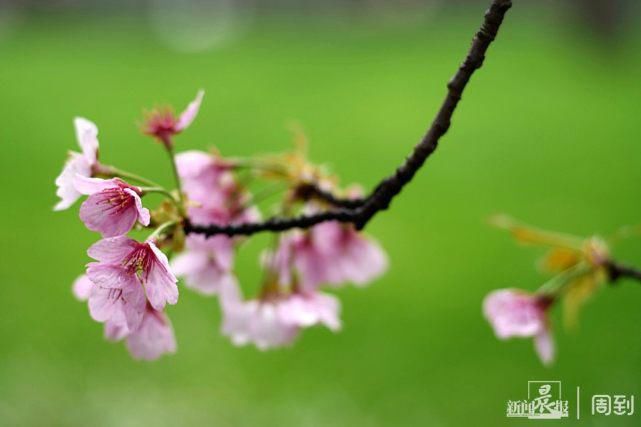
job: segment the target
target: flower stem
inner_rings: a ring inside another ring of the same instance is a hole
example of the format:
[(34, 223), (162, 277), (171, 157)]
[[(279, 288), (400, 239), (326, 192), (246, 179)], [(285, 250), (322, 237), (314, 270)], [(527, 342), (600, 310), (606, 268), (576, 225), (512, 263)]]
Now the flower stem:
[(151, 235), (150, 234), (146, 241), (150, 241), (154, 240), (167, 229), (176, 225), (178, 221), (168, 221), (164, 223), (163, 223), (157, 228), (153, 231)]
[(276, 176), (286, 179), (290, 178), (286, 168), (281, 166), (274, 162), (270, 162), (266, 160), (261, 160), (240, 158), (236, 158), (231, 160), (232, 167), (235, 169), (240, 170), (244, 169), (252, 171), (258, 171), (270, 173)]
[(173, 194), (167, 190), (161, 187), (140, 187), (140, 188), (144, 194), (149, 193), (155, 193), (162, 194), (170, 198), (175, 200), (175, 198)]
[(175, 159), (175, 155), (172, 142), (164, 143), (164, 145), (168, 154), (175, 182), (177, 187), (178, 199), (179, 207), (178, 205), (179, 213), (183, 216), (185, 216), (185, 203), (183, 194), (182, 189), (182, 183), (178, 171)]
[(136, 174), (116, 168), (115, 166), (105, 165), (100, 165), (100, 168), (96, 172), (97, 174), (104, 175), (111, 178), (115, 178), (115, 177), (136, 181), (141, 184), (151, 187), (161, 187), (159, 184), (153, 181)]
[(181, 206), (179, 202), (176, 198), (174, 194), (164, 188), (160, 187), (141, 187), (140, 189), (142, 190), (143, 194), (156, 193), (161, 194), (165, 196), (175, 205), (177, 209), (181, 210)]
[(590, 273), (593, 269), (591, 266), (584, 262), (579, 262), (578, 264), (558, 274), (545, 283), (537, 290), (537, 294), (555, 296), (559, 294), (565, 286), (580, 277)]

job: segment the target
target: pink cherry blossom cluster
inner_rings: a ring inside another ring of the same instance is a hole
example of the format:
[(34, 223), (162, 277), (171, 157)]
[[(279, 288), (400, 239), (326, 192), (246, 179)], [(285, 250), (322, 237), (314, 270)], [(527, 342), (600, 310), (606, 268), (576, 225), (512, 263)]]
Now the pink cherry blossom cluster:
[[(322, 324), (334, 332), (340, 329), (340, 304), (336, 297), (323, 290), (349, 283), (362, 286), (379, 277), (387, 269), (387, 257), (380, 245), (348, 224), (330, 221), (305, 229), (287, 231), (278, 235), (273, 246), (265, 250), (261, 258), (264, 276), (259, 293), (253, 299), (244, 297), (234, 270), (234, 260), (244, 238), (221, 234), (209, 236), (186, 232), (186, 223), (205, 226), (240, 224), (260, 220), (260, 213), (249, 187), (239, 176), (249, 170), (249, 178), (276, 179), (287, 184), (277, 209), (291, 214), (323, 208), (323, 201), (313, 201), (300, 197), (297, 191), (300, 186), (313, 184), (337, 192), (334, 178), (308, 162), (300, 152), (261, 159), (226, 159), (215, 152), (189, 151), (174, 153), (174, 137), (189, 127), (198, 113), (204, 93), (200, 93), (178, 117), (169, 109), (155, 110), (148, 114), (142, 130), (157, 140), (169, 154), (176, 183), (176, 189), (167, 189), (148, 179), (99, 162), (97, 126), (87, 119), (75, 118), (74, 123), (81, 153), (72, 152), (56, 182), (59, 201), (53, 209), (66, 210), (83, 196), (87, 196), (80, 206), (79, 218), (89, 230), (100, 233), (102, 238), (88, 249), (87, 254), (94, 261), (87, 264), (85, 273), (73, 283), (73, 293), (80, 301), (87, 301), (90, 317), (104, 325), (104, 336), (111, 341), (124, 341), (133, 358), (151, 360), (176, 350), (174, 331), (166, 312), (167, 307), (178, 302), (180, 285), (206, 296), (217, 296), (223, 313), (221, 331), (236, 345), (253, 344), (261, 350), (290, 344), (304, 328)], [(164, 200), (151, 210), (143, 205), (146, 196), (153, 193), (162, 195)], [(143, 241), (130, 237), (142, 230), (152, 231)]]
[(539, 264), (544, 273), (552, 274), (552, 278), (541, 286), (533, 293), (517, 289), (503, 289), (491, 292), (485, 299), (483, 305), (483, 313), (493, 328), (496, 336), (502, 340), (510, 338), (533, 338), (536, 352), (543, 363), (548, 366), (555, 358), (555, 347), (552, 337), (549, 310), (559, 301), (563, 302), (565, 326), (571, 328), (575, 326), (579, 310), (588, 299), (602, 286), (610, 280), (608, 269), (609, 249), (605, 241), (597, 236), (584, 238), (538, 229), (518, 222), (506, 216), (498, 216), (492, 219), (495, 226), (508, 230), (521, 243), (546, 247), (549, 251)]

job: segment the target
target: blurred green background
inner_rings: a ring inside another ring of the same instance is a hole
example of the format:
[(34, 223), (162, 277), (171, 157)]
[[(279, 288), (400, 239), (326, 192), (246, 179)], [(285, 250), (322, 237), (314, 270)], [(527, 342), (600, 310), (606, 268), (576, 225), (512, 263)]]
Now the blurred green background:
[[(253, 348), (235, 348), (219, 334), (220, 316), (217, 302), (182, 289), (180, 303), (168, 310), (178, 338), (179, 353), (152, 363), (133, 362), (122, 345), (104, 342), (101, 325), (90, 320), (86, 306), (73, 300), (69, 286), (88, 260), (84, 250), (98, 238), (79, 223), (76, 208), (54, 215), (54, 181), (69, 149), (77, 149), (71, 119), (80, 114), (99, 124), (102, 160), (170, 184), (170, 175), (164, 152), (136, 128), (144, 107), (168, 102), (180, 110), (202, 86), (207, 92), (198, 120), (178, 141), (178, 149), (217, 147), (226, 155), (242, 156), (288, 149), (291, 141), (285, 125), (292, 119), (302, 124), (310, 137), (313, 160), (329, 163), (345, 183), (359, 182), (369, 187), (394, 169), (425, 130), (444, 96), (445, 83), (462, 59), (479, 24), (485, 4), (477, 3), (404, 20), (326, 14), (259, 14), (233, 36), (206, 49), (190, 52), (172, 47), (136, 15), (90, 13), (26, 14), (0, 34), (0, 72), (2, 209), (0, 351), (0, 425), (57, 426), (209, 425), (214, 426), (378, 426), (538, 425), (536, 421), (507, 420), (505, 401), (527, 398), (527, 380), (562, 380), (574, 412), (574, 388), (582, 386), (582, 420), (563, 420), (562, 425), (639, 425), (639, 417), (590, 417), (590, 394), (641, 394), (641, 285), (630, 282), (600, 292), (583, 312), (579, 331), (564, 332), (557, 308), (554, 321), (559, 361), (548, 370), (540, 365), (529, 341), (498, 342), (481, 315), (481, 298), (492, 289), (513, 285), (533, 290), (546, 279), (534, 268), (540, 250), (517, 247), (508, 236), (485, 225), (486, 217), (504, 211), (541, 226), (583, 235), (612, 233), (621, 225), (641, 223), (640, 35), (633, 28), (614, 38), (601, 38), (588, 29), (562, 24), (548, 8), (516, 5), (489, 54), (484, 68), (474, 77), (442, 146), (403, 194), (367, 229), (387, 248), (391, 261), (390, 272), (367, 289), (342, 288), (344, 331), (335, 335), (322, 328), (307, 330), (292, 348), (262, 353)], [(237, 272), (248, 293), (258, 284), (257, 255), (269, 237), (261, 234), (238, 255)], [(641, 241), (631, 239), (614, 248), (618, 258), (641, 266)]]

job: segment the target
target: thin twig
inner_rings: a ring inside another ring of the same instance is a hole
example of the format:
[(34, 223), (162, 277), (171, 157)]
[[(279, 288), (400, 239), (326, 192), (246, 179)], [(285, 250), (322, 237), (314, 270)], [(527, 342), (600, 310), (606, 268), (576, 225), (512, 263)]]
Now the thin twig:
[[(287, 218), (275, 217), (259, 223), (252, 223), (224, 226), (194, 226), (187, 219), (184, 230), (188, 233), (200, 233), (209, 236), (218, 234), (235, 235), (248, 235), (263, 231), (279, 232), (295, 228), (307, 228), (322, 222), (333, 220), (353, 224), (360, 230), (380, 211), (386, 210), (392, 201), (412, 179), (430, 155), (436, 150), (439, 140), (449, 129), (452, 116), (473, 73), (482, 66), (488, 48), (497, 35), (506, 13), (512, 5), (511, 0), (494, 0), (485, 14), (484, 22), (472, 41), (472, 45), (465, 59), (447, 86), (448, 90), (446, 98), (426, 134), (403, 164), (391, 175), (380, 182), (367, 198), (353, 206), (341, 207), (317, 214)], [(323, 194), (331, 199), (331, 195)]]
[(627, 278), (636, 280), (641, 282), (641, 270), (631, 266), (626, 265), (613, 261), (607, 261), (605, 265), (607, 269), (610, 281), (613, 283), (618, 281), (620, 279)]

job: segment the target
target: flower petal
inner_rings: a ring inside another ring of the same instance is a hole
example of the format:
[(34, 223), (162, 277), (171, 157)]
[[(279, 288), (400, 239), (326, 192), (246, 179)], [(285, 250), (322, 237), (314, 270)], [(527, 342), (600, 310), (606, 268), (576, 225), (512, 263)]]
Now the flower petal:
[(180, 116), (176, 124), (175, 129), (179, 132), (187, 128), (193, 121), (198, 113), (204, 94), (204, 90), (199, 90), (195, 99), (191, 102)]
[(127, 336), (130, 332), (125, 323), (118, 320), (114, 321), (110, 319), (104, 323), (104, 337), (109, 341), (115, 342), (120, 340)]
[(171, 261), (171, 268), (175, 275), (179, 277), (182, 277), (190, 275), (197, 271), (206, 269), (209, 262), (209, 257), (207, 253), (199, 251), (193, 251), (187, 250), (175, 256)]
[(143, 287), (137, 281), (133, 281), (127, 286), (123, 288), (122, 301), (123, 299), (123, 313), (126, 326), (131, 331), (136, 331), (140, 326), (146, 307), (146, 296)]
[(106, 238), (97, 242), (90, 247), (87, 252), (90, 257), (105, 263), (121, 263), (131, 251), (135, 249), (138, 244), (136, 241), (125, 236), (118, 236), (116, 237)]
[(350, 281), (356, 285), (363, 286), (383, 274), (388, 269), (388, 261), (387, 256), (379, 244), (356, 233), (352, 242), (346, 249), (342, 259), (344, 280)]
[(87, 119), (80, 117), (76, 117), (74, 120), (74, 124), (78, 143), (82, 150), (83, 155), (89, 164), (92, 165), (97, 162), (97, 156), (99, 145), (97, 137), (98, 133), (98, 130), (95, 124)]
[(154, 360), (167, 353), (175, 353), (176, 349), (176, 341), (171, 323), (165, 313), (151, 310), (147, 310), (139, 329), (129, 335), (126, 344), (129, 351), (135, 359), (150, 360)]
[(85, 273), (77, 278), (74, 282), (72, 286), (72, 291), (75, 297), (80, 301), (87, 301), (89, 297), (94, 284), (88, 277)]
[(239, 301), (234, 297), (229, 297), (221, 300), (221, 305), (223, 312), (223, 321), (221, 327), (222, 334), (229, 337), (234, 345), (239, 346), (243, 346), (247, 344), (251, 341), (251, 337), (250, 324), (252, 316), (256, 309), (256, 301), (251, 301), (246, 303)]
[(123, 191), (131, 195), (135, 203), (135, 207), (137, 212), (137, 218), (141, 225), (148, 226), (150, 222), (150, 213), (148, 209), (143, 207), (141, 198), (135, 191), (129, 188), (125, 188)]
[(140, 286), (135, 275), (128, 273), (122, 265), (112, 264), (89, 263), (87, 267), (87, 277), (96, 285), (105, 288), (124, 289), (130, 286)]
[(256, 347), (262, 350), (289, 345), (295, 339), (299, 331), (298, 327), (285, 323), (281, 318), (275, 305), (270, 303), (259, 303), (250, 321), (250, 328), (251, 338)]
[(91, 176), (91, 167), (86, 160), (81, 154), (72, 151), (69, 158), (65, 164), (62, 171), (55, 181), (57, 187), (56, 194), (61, 199), (54, 207), (55, 211), (65, 210), (75, 203), (81, 196), (74, 186), (74, 180), (77, 175), (87, 176)]
[(94, 178), (80, 174), (75, 174), (73, 181), (74, 188), (80, 193), (86, 195), (91, 195), (107, 189), (120, 187), (119, 183), (123, 182), (117, 178), (108, 179)]
[(506, 339), (512, 337), (531, 337), (540, 333), (545, 327), (546, 318), (544, 310), (538, 305), (534, 296), (516, 290), (502, 289), (490, 293), (485, 299), (483, 303), (483, 311), (486, 318), (492, 326), (498, 339)]
[(535, 349), (540, 359), (544, 365), (548, 366), (553, 362), (555, 353), (555, 348), (553, 340), (549, 330), (546, 328), (534, 337), (534, 343)]
[(143, 280), (148, 300), (154, 309), (161, 310), (165, 307), (165, 304), (176, 304), (178, 299), (178, 289), (176, 285), (177, 280), (171, 271), (169, 265), (166, 255), (156, 247), (153, 242), (148, 242), (149, 247), (153, 252), (155, 259), (151, 264), (148, 271), (146, 271)]
[(319, 324), (323, 324), (333, 331), (339, 330), (341, 326), (339, 317), (340, 307), (340, 303), (334, 296), (320, 293), (313, 293), (301, 295), (293, 295), (278, 305), (279, 313), (282, 320), (286, 323), (302, 327), (307, 327)]
[(203, 174), (216, 165), (214, 159), (210, 154), (196, 150), (190, 150), (188, 151), (182, 152), (176, 155), (175, 158), (177, 169), (181, 178), (188, 181), (199, 178)]
[(122, 303), (121, 298), (122, 290), (114, 288), (107, 288), (99, 286), (93, 286), (88, 302), (90, 314), (93, 319), (99, 322), (104, 322), (110, 319), (122, 309)]
[[(112, 237), (121, 236), (129, 232), (135, 224), (138, 218), (138, 214), (133, 197), (129, 193), (130, 201), (118, 199), (115, 203), (111, 200), (113, 196), (112, 192), (103, 191), (92, 195), (82, 203), (79, 214), (80, 218), (88, 229), (93, 231), (100, 232), (105, 238)], [(124, 192), (130, 192), (137, 196), (132, 190), (125, 189)]]

